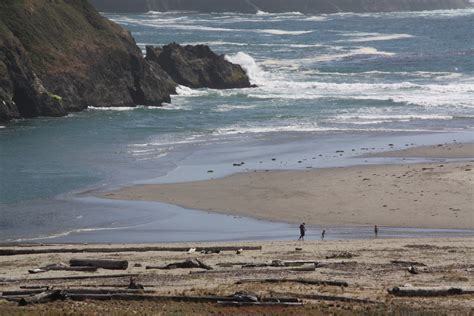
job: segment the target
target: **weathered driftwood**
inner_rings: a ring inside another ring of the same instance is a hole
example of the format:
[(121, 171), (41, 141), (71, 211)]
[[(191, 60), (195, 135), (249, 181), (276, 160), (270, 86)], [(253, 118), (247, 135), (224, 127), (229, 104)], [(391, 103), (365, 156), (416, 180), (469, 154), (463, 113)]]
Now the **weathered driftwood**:
[(10, 282), (17, 282), (36, 281), (40, 281), (61, 280), (73, 280), (92, 279), (113, 278), (132, 277), (136, 277), (140, 275), (137, 273), (128, 273), (126, 274), (121, 274), (99, 275), (91, 275), (77, 276), (55, 277), (31, 278), (33, 279), (11, 279), (7, 281)]
[[(67, 297), (71, 299), (80, 301), (85, 300), (119, 300), (142, 301), (169, 301), (192, 302), (202, 303), (211, 302), (227, 301), (230, 302), (239, 300), (233, 296), (166, 296), (152, 295), (130, 294), (68, 294)], [(261, 302), (273, 302), (277, 301), (282, 302), (298, 302), (299, 300), (295, 298), (270, 298), (269, 299), (261, 298)]]
[(314, 260), (282, 260), (276, 259), (271, 261), (271, 263), (263, 263), (241, 262), (231, 262), (217, 263), (216, 266), (227, 267), (240, 266), (243, 268), (269, 267), (285, 267), (300, 266), (313, 263), (313, 264), (318, 265), (318, 261)]
[(393, 260), (389, 262), (393, 263), (392, 264), (408, 266), (426, 266), (426, 264), (420, 262), (412, 261), (394, 260)]
[(300, 267), (292, 267), (287, 269), (287, 270), (292, 271), (315, 271), (316, 267), (316, 266), (313, 262), (312, 264), (308, 264)]
[(47, 291), (49, 289), (45, 289), (43, 288), (41, 289), (28, 289), (22, 290), (4, 291), (2, 292), (2, 296), (29, 296), (39, 294)]
[(456, 295), (470, 294), (474, 294), (474, 287), (415, 287), (408, 286), (404, 287), (394, 287), (388, 290), (389, 293), (396, 296), (421, 297), (449, 296)]
[(65, 297), (64, 293), (60, 290), (49, 290), (32, 296), (21, 298), (19, 301), (19, 305), (24, 306), (24, 305), (33, 304), (37, 304), (46, 303), (58, 300), (62, 300), (66, 298)]
[(305, 304), (302, 302), (250, 302), (230, 301), (217, 301), (217, 304), (225, 306), (283, 306), (287, 307), (292, 306), (301, 306)]
[(128, 261), (124, 260), (116, 260), (96, 259), (71, 259), (70, 262), (70, 266), (73, 267), (91, 267), (107, 269), (116, 270), (126, 270), (128, 267)]
[(80, 266), (74, 267), (66, 266), (62, 264), (52, 264), (54, 265), (49, 265), (44, 267), (33, 269), (28, 270), (29, 274), (34, 274), (41, 273), (49, 271), (66, 271), (85, 272), (93, 272), (97, 271), (97, 267), (89, 266)]
[(280, 279), (272, 278), (267, 278), (265, 279), (243, 279), (236, 282), (236, 284), (251, 283), (281, 283), (288, 282), (305, 284), (314, 285), (321, 285), (340, 286), (347, 287), (348, 283), (344, 281), (321, 280), (311, 279), (304, 279), (300, 278), (296, 279), (292, 279), (278, 278)]
[[(22, 255), (31, 254), (65, 253), (109, 253), (132, 252), (147, 252), (151, 251), (170, 252), (187, 252), (191, 247), (159, 247), (149, 246), (147, 247), (127, 247), (105, 248), (96, 247), (88, 248), (39, 248), (27, 249), (29, 248), (21, 249), (0, 249), (0, 256)], [(262, 246), (212, 246), (210, 247), (194, 247), (197, 252), (206, 251), (236, 251), (241, 249), (244, 250), (262, 250)]]
[(288, 295), (297, 298), (307, 299), (314, 300), (335, 301), (348, 302), (354, 303), (373, 304), (378, 304), (378, 302), (370, 300), (347, 297), (341, 296), (327, 295), (315, 294), (317, 293), (311, 294), (295, 293), (291, 293), (285, 292), (287, 293), (275, 293), (273, 294), (284, 295)]
[(189, 258), (185, 260), (185, 261), (172, 263), (165, 266), (146, 266), (146, 269), (184, 269), (199, 268), (207, 270), (212, 270), (213, 268), (200, 260), (195, 258)]
[(349, 259), (357, 255), (355, 255), (349, 252), (345, 251), (342, 252), (334, 253), (326, 256), (326, 259), (330, 259), (339, 258)]

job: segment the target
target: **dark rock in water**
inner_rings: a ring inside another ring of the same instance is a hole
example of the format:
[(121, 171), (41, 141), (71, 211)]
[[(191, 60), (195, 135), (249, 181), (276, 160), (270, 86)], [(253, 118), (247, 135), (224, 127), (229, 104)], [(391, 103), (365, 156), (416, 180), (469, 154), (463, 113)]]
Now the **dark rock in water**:
[(161, 11), (161, 12), (178, 10), (182, 11), (213, 12), (223, 12), (256, 13), (258, 10), (273, 13), (298, 11), (304, 14), (316, 14), (346, 12), (379, 12), (402, 11), (413, 11), (468, 8), (473, 6), (468, 0), (355, 0), (250, 0), (135, 0), (91, 0), (98, 10), (108, 12), (134, 12)]
[(207, 45), (186, 46), (182, 46), (176, 43), (172, 43), (161, 48), (146, 47), (147, 54), (146, 61), (155, 62), (161, 66), (171, 77), (176, 83), (193, 88), (201, 88), (205, 87), (209, 88), (220, 89), (240, 88), (251, 87), (248, 76), (240, 65), (233, 64), (225, 59), (224, 55), (216, 55)]
[(146, 105), (159, 105), (170, 100), (170, 94), (174, 93), (176, 84), (158, 65), (146, 62), (130, 33), (116, 24), (102, 17), (87, 0), (70, 1), (66, 0), (27, 0), (17, 1), (9, 0), (0, 2), (0, 121), (6, 121), (14, 118), (44, 116), (61, 116), (73, 111), (79, 111), (91, 106), (102, 107)]

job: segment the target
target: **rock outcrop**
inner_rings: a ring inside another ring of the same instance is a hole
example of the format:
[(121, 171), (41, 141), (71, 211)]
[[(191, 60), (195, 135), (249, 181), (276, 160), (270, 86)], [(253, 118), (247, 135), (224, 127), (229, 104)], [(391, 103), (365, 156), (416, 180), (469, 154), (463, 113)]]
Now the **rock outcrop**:
[(0, 121), (6, 121), (14, 118), (44, 116), (61, 116), (73, 111), (80, 111), (90, 105), (111, 107), (115, 106), (156, 105), (170, 101), (170, 94), (175, 92), (175, 82), (157, 65), (146, 62), (130, 33), (116, 24), (102, 17), (87, 0), (1, 0), (0, 5)]
[(125, 12), (170, 11), (175, 10), (205, 12), (224, 12), (255, 13), (259, 10), (272, 13), (287, 12), (297, 11), (306, 14), (324, 14), (342, 12), (379, 12), (402, 11), (415, 11), (449, 9), (456, 9), (472, 7), (472, 3), (468, 0), (357, 0), (92, 0), (93, 4), (101, 11), (108, 12)]
[(239, 65), (233, 64), (226, 60), (224, 56), (215, 54), (208, 46), (202, 45), (190, 46), (192, 45), (183, 46), (173, 43), (160, 48), (146, 47), (147, 56), (146, 57), (147, 61), (156, 63), (170, 75), (173, 80), (179, 84), (194, 88), (202, 88), (204, 87), (216, 89), (243, 88), (251, 86), (249, 79), (244, 70)]

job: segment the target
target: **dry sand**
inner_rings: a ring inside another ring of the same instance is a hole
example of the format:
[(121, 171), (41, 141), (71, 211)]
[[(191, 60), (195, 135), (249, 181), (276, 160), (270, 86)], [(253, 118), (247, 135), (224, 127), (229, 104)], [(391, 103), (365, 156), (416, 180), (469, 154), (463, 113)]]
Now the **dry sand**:
[(474, 229), (474, 195), (473, 170), (474, 144), (450, 144), (415, 148), (378, 154), (384, 157), (466, 158), (469, 160), (454, 162), (438, 161), (434, 163), (393, 165), (357, 166), (344, 168), (310, 169), (303, 171), (259, 171), (237, 174), (220, 179), (183, 183), (155, 185), (139, 185), (100, 195), (110, 199), (159, 201), (190, 208), (292, 223), (304, 222), (317, 225), (373, 225), (430, 228), (451, 228)]
[[(0, 291), (18, 289), (22, 286), (46, 285), (58, 288), (81, 288), (92, 286), (102, 288), (115, 288), (128, 285), (129, 278), (72, 280), (38, 281), (37, 278), (82, 275), (92, 275), (122, 273), (139, 273), (138, 282), (144, 284), (146, 289), (154, 291), (152, 295), (230, 295), (240, 290), (252, 291), (266, 296), (278, 293), (290, 293), (294, 296), (309, 294), (329, 295), (371, 300), (379, 304), (366, 304), (335, 302), (305, 299), (305, 306), (296, 308), (251, 308), (227, 309), (211, 304), (188, 304), (172, 302), (133, 302), (123, 301), (101, 302), (74, 302), (69, 300), (36, 306), (18, 307), (13, 303), (0, 302), (0, 314), (10, 315), (30, 313), (59, 315), (74, 312), (78, 314), (130, 314), (163, 315), (249, 314), (286, 315), (369, 314), (385, 315), (392, 311), (397, 315), (410, 311), (414, 315), (436, 311), (445, 314), (468, 315), (474, 308), (473, 295), (426, 298), (410, 298), (396, 297), (388, 293), (386, 289), (406, 284), (418, 286), (472, 287), (474, 274), (474, 238), (414, 239), (407, 238), (340, 241), (286, 241), (231, 243), (191, 243), (133, 246), (178, 246), (183, 247), (235, 245), (262, 245), (262, 251), (245, 251), (240, 255), (231, 250), (217, 254), (207, 254), (179, 252), (131, 252), (74, 254), (70, 253), (8, 256), (0, 256)], [(100, 270), (92, 273), (78, 272), (51, 271), (30, 276), (26, 270), (50, 264), (68, 263), (71, 258), (100, 258), (129, 260), (129, 268), (125, 271)], [(222, 267), (217, 263), (269, 263), (274, 259), (287, 260), (315, 260), (321, 266), (310, 272), (297, 272), (278, 267), (244, 268), (240, 266)], [(288, 283), (255, 283), (235, 284), (239, 280), (251, 278), (301, 278), (346, 281), (349, 285), (345, 287)], [(204, 271), (199, 269), (145, 270), (146, 265), (161, 266), (188, 258), (198, 258), (215, 269), (216, 273), (190, 274), (191, 271)], [(123, 247), (131, 245), (60, 245), (36, 247), (41, 249), (59, 248)], [(393, 264), (392, 260), (416, 261), (426, 266), (417, 266), (419, 274), (414, 275), (407, 272), (407, 265)], [(347, 251), (354, 257), (326, 259), (327, 256)], [(295, 251), (296, 246), (303, 250)]]

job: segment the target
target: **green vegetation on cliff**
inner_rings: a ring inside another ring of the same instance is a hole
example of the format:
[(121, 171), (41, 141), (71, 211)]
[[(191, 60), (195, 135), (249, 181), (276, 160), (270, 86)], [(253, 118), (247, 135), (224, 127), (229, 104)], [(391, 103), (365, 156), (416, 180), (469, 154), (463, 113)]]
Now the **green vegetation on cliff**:
[(128, 31), (101, 16), (87, 0), (1, 0), (0, 5), (0, 73), (3, 77), (0, 81), (0, 120), (6, 120), (17, 117), (31, 117), (43, 115), (63, 115), (70, 111), (82, 110), (90, 105), (99, 106), (133, 106), (139, 104), (159, 105), (164, 101), (170, 101), (170, 93), (174, 92), (175, 84), (161, 69), (157, 69), (145, 61), (133, 38)]

